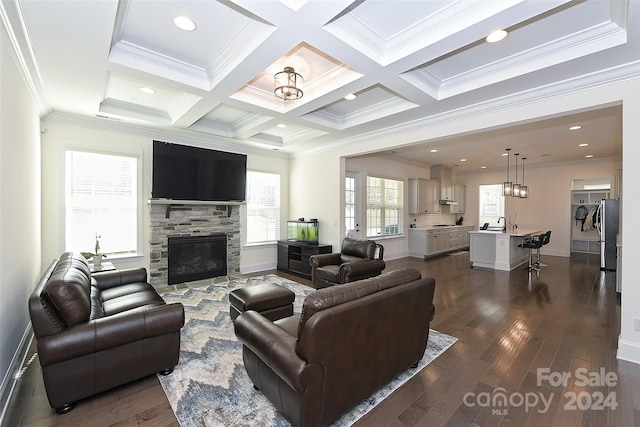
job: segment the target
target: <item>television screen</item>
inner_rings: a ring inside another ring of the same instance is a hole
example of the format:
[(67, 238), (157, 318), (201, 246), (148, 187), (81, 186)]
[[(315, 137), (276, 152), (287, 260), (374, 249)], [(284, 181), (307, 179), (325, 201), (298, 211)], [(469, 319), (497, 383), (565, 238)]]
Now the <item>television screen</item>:
[(245, 201), (246, 183), (246, 155), (188, 146), (158, 141), (153, 142), (153, 164), (152, 195), (153, 199), (193, 200), (206, 201)]

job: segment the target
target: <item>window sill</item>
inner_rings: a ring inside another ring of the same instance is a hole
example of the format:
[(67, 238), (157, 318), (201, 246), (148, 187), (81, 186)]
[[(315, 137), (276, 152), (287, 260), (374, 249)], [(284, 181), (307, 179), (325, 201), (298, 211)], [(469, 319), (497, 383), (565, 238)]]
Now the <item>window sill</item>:
[(405, 234), (393, 234), (395, 235), (375, 236), (370, 236), (366, 237), (366, 239), (378, 241), (379, 240), (388, 240), (405, 238)]
[(142, 254), (135, 254), (117, 255), (105, 254), (107, 255), (103, 258), (107, 261), (114, 262), (134, 262), (143, 261), (144, 259), (144, 255)]

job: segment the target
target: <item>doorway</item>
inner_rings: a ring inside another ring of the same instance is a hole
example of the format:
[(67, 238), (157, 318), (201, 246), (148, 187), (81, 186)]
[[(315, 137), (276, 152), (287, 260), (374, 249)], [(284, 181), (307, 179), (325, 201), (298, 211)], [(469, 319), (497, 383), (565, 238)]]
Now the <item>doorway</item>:
[(347, 171), (345, 177), (345, 197), (344, 210), (345, 236), (355, 239), (361, 239), (361, 232), (360, 221), (361, 223), (362, 202), (360, 198), (359, 183), (360, 178), (359, 173)]

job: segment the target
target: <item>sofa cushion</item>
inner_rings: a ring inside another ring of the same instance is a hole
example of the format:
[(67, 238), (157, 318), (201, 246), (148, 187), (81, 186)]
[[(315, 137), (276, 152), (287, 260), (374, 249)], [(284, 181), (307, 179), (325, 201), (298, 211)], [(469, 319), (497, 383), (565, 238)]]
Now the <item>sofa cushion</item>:
[(382, 290), (421, 279), (421, 273), (415, 269), (403, 269), (385, 273), (375, 277), (321, 289), (307, 296), (304, 301), (298, 327), (298, 336), (299, 338), (305, 324), (315, 313), (365, 296)]
[(376, 245), (374, 241), (370, 240), (360, 240), (348, 238), (344, 238), (341, 247), (341, 253), (344, 259), (344, 255), (365, 259), (372, 259), (375, 255), (376, 249)]
[(340, 265), (338, 264), (331, 264), (329, 265), (325, 265), (316, 269), (316, 278), (323, 279), (335, 283), (339, 283)]
[(165, 304), (165, 302), (150, 284), (141, 282), (122, 285), (116, 288), (108, 289), (102, 291), (102, 304), (104, 316), (108, 316), (134, 309), (142, 307), (151, 307)]
[(64, 321), (68, 328), (79, 323), (88, 321), (91, 313), (90, 292), (90, 283), (88, 278), (85, 273), (81, 270), (72, 266), (68, 263), (63, 269), (61, 266), (56, 267), (45, 286), (44, 290), (44, 294), (48, 301), (54, 308), (59, 317)]

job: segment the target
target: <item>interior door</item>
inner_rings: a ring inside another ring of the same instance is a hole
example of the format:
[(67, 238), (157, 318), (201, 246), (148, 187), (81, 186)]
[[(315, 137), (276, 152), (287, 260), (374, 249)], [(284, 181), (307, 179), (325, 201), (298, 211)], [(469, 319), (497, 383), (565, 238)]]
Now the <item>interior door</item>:
[(360, 186), (360, 178), (358, 173), (347, 171), (345, 177), (345, 201), (344, 206), (345, 232), (345, 236), (357, 239), (362, 239), (362, 204)]

